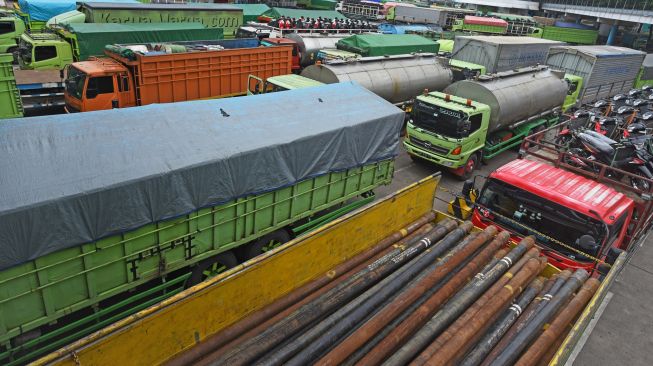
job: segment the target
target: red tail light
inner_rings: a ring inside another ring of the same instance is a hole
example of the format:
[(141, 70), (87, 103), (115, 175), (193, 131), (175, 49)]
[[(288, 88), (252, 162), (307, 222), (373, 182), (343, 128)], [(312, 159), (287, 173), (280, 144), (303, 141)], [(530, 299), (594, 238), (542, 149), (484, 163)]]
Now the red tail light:
[(462, 146), (458, 146), (450, 153), (453, 155), (458, 155), (460, 154), (462, 150)]

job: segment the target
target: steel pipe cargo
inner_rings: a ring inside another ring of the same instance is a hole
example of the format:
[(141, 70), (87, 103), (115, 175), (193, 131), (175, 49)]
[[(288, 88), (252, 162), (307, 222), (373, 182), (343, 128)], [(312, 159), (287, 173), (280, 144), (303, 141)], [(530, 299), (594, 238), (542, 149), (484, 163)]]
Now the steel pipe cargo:
[(312, 65), (303, 70), (301, 75), (327, 84), (349, 81), (354, 81), (392, 103), (400, 103), (408, 101), (420, 94), (426, 89), (430, 91), (441, 91), (453, 81), (452, 71), (438, 63), (435, 55), (429, 54), (414, 55), (365, 58), (361, 60)]
[(332, 49), (336, 48), (336, 43), (341, 39), (352, 35), (350, 34), (331, 34), (327, 35), (323, 34), (306, 34), (290, 33), (283, 36), (296, 42), (299, 48), (300, 54), (300, 65), (303, 67), (313, 64), (316, 60), (317, 52), (323, 49)]
[(567, 94), (567, 83), (563, 79), (563, 74), (541, 67), (524, 68), (517, 71), (512, 71), (495, 75), (482, 76), (475, 80), (461, 80), (451, 85), (444, 90), (445, 93), (472, 100), (489, 105), (491, 109), (490, 121), (488, 133), (507, 128), (519, 122), (561, 107)]

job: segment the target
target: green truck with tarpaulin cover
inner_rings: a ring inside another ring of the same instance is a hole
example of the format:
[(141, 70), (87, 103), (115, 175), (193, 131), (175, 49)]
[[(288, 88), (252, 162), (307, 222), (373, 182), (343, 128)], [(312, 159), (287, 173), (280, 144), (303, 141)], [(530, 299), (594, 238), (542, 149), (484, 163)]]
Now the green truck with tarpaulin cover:
[[(343, 83), (251, 96), (155, 105), (67, 115), (0, 120), (0, 170), (13, 172), (0, 186), (0, 360), (5, 365), (21, 364), (46, 351), (54, 349), (161, 300), (264, 251), (371, 200), (371, 191), (380, 185), (391, 183), (404, 112), (355, 83)], [(269, 118), (259, 119), (261, 110), (270, 111)]]
[(533, 37), (546, 39), (581, 45), (595, 45), (599, 34), (598, 30), (592, 29), (585, 29), (562, 27), (546, 25), (539, 28), (533, 28), (533, 33), (529, 34), (529, 36)]
[(181, 4), (143, 4), (95, 2), (91, 3), (83, 3), (81, 10), (86, 15), (86, 22), (95, 23), (201, 23), (208, 28), (221, 28), (225, 38), (233, 38), (237, 30), (243, 23), (243, 10), (235, 6), (227, 4), (199, 4), (195, 3)]
[(104, 56), (104, 49), (106, 45), (115, 44), (130, 44), (204, 40), (208, 41), (223, 39), (223, 29), (206, 28), (200, 23), (142, 23), (130, 24), (100, 23), (72, 23), (56, 28), (53, 32), (41, 33), (26, 33), (21, 36), (20, 53), (19, 60), (23, 69), (63, 69), (71, 63), (88, 60), (92, 56)]
[(408, 34), (360, 34), (344, 38), (338, 41), (335, 46), (339, 49), (359, 54), (364, 57), (368, 57), (417, 53), (433, 53), (437, 54), (440, 45), (433, 40), (418, 35)]
[(12, 65), (13, 61), (13, 56), (10, 54), (0, 54), (0, 119), (8, 118), (21, 117), (23, 116), (23, 111), (20, 93), (17, 87)]

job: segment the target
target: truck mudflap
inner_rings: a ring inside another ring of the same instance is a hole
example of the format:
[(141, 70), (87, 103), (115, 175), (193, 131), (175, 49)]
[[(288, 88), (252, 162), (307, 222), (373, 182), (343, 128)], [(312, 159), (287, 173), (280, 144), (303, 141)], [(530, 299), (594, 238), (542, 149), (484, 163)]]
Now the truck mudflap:
[[(347, 271), (340, 266), (359, 256), (378, 249), (378, 243), (407, 238), (410, 232), (429, 235), (437, 230), (423, 230), (422, 224), (433, 220), (451, 226), (450, 216), (431, 209), (440, 175), (434, 175), (337, 220), (302, 238), (296, 239), (198, 285), (105, 328), (36, 361), (34, 365), (55, 364), (85, 364), (104, 365), (127, 364), (156, 364), (180, 362), (177, 356), (189, 354), (193, 357), (202, 357), (198, 348), (207, 349), (206, 345), (212, 341), (211, 337), (227, 329), (234, 329), (241, 325), (240, 321), (276, 306), (281, 302), (318, 282), (325, 283)], [(513, 284), (514, 278), (525, 279), (526, 273), (534, 279), (537, 273), (544, 277), (558, 276), (556, 282), (570, 278), (586, 278), (587, 274), (565, 274), (533, 257), (535, 252), (531, 250), (523, 263), (526, 269), (508, 277), (502, 284), (504, 297), (513, 294)], [(623, 262), (623, 254), (603, 282), (589, 306), (583, 304), (584, 311), (558, 352), (566, 349), (577, 332), (582, 332), (582, 326), (612, 282)], [(496, 234), (496, 229), (489, 229), (468, 240), (477, 242), (480, 237), (487, 241)], [(504, 234), (496, 237), (488, 246), (498, 249), (508, 236)], [(459, 225), (457, 229), (479, 231), (468, 223)], [(513, 247), (513, 251), (525, 252), (527, 246), (521, 244)], [(375, 270), (391, 261), (377, 261), (373, 263)], [(465, 333), (465, 328), (473, 325), (471, 320), (455, 336)], [(425, 241), (419, 237), (416, 233), (414, 243)], [(496, 301), (487, 293), (485, 301)], [(481, 304), (477, 311), (487, 311)], [(131, 352), (138, 344), (139, 352)], [(558, 298), (558, 303), (562, 306), (564, 300)], [(540, 286), (545, 279), (539, 278)], [(505, 263), (514, 263), (505, 258)], [(453, 351), (444, 347), (443, 351)]]
[(583, 340), (586, 332), (591, 330), (590, 326), (602, 305), (607, 295), (612, 284), (617, 276), (621, 271), (627, 261), (627, 253), (623, 252), (616, 259), (607, 275), (603, 279), (600, 286), (571, 329), (551, 360), (548, 366), (562, 366), (567, 364), (571, 357), (582, 349), (584, 342)]

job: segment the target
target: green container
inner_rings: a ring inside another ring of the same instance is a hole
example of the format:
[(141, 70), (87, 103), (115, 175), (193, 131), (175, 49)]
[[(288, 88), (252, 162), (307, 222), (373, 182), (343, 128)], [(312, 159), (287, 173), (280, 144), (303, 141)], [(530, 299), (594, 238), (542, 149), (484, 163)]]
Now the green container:
[(12, 64), (13, 60), (13, 56), (10, 54), (0, 54), (0, 118), (6, 118), (23, 117), (23, 108), (19, 91), (16, 85)]
[(243, 19), (244, 23), (250, 22), (258, 22), (258, 17), (262, 15), (266, 12), (270, 10), (270, 7), (265, 4), (230, 4), (243, 10)]
[(66, 30), (72, 34), (73, 46), (76, 60), (82, 61), (86, 60), (91, 56), (104, 56), (104, 46), (115, 43), (130, 44), (164, 42), (206, 40), (218, 40), (223, 39), (223, 30), (218, 28), (206, 28), (200, 23), (154, 23), (132, 24), (118, 24), (108, 23), (104, 24), (90, 23), (71, 23), (66, 26)]
[(418, 35), (410, 34), (362, 34), (352, 36), (339, 40), (336, 44), (337, 48), (343, 50), (357, 53), (365, 57), (417, 53), (437, 53), (440, 45), (433, 40)]
[[(91, 243), (55, 252), (15, 267), (0, 272), (0, 363), (5, 363), (8, 352), (3, 353), (1, 346), (17, 335), (57, 321), (60, 328), (66, 324), (61, 318), (68, 314), (100, 304), (100, 302), (120, 293), (122, 299), (128, 291), (162, 277), (169, 281), (178, 281), (174, 275), (194, 264), (217, 254), (250, 242), (264, 235), (310, 217), (321, 211), (352, 199), (381, 185), (391, 183), (394, 164), (393, 160), (385, 160), (344, 171), (327, 173), (277, 190), (234, 200), (221, 205), (205, 208), (184, 216), (148, 225), (132, 231), (116, 235)], [(49, 346), (49, 341), (45, 339), (33, 346), (42, 350)], [(142, 294), (140, 290), (131, 292), (129, 296), (136, 297)], [(90, 312), (90, 319), (94, 321), (94, 314)]]
[(576, 44), (589, 45), (595, 45), (598, 35), (598, 30), (581, 29), (550, 26), (545, 26), (542, 31), (542, 38), (552, 40)]

